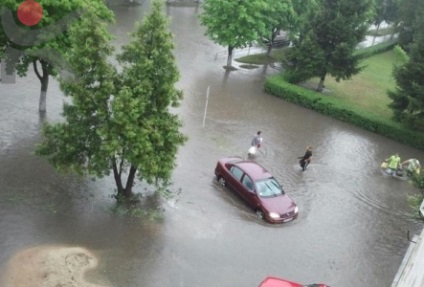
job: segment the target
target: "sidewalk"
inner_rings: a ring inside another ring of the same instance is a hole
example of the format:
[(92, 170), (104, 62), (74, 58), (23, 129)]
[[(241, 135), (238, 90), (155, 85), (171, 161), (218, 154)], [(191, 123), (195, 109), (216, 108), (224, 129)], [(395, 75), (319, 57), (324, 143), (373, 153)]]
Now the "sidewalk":
[(424, 286), (424, 228), (420, 235), (415, 235), (412, 239), (412, 241), (407, 251), (391, 286), (392, 287), (420, 287)]

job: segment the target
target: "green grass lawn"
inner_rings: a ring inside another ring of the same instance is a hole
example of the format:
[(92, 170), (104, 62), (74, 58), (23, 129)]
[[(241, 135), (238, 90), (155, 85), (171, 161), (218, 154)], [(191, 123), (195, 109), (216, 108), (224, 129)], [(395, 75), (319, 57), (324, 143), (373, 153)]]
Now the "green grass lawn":
[[(392, 110), (387, 106), (391, 101), (387, 94), (387, 90), (394, 90), (395, 86), (395, 82), (392, 74), (393, 66), (395, 62), (395, 54), (392, 50), (384, 53), (373, 56), (363, 60), (361, 65), (365, 67), (363, 71), (357, 75), (353, 76), (350, 80), (336, 82), (334, 78), (327, 76), (324, 84), (327, 93), (332, 96), (343, 100), (354, 105), (360, 106), (366, 110), (388, 118), (392, 117)], [(318, 77), (305, 83), (309, 87), (316, 87), (318, 83)]]
[(234, 60), (238, 62), (251, 64), (260, 65), (268, 64), (276, 62), (281, 62), (283, 58), (284, 54), (286, 50), (285, 48), (272, 48), (270, 56), (267, 56), (266, 53), (260, 54), (255, 54), (244, 56), (236, 59)]
[[(351, 104), (359, 106), (368, 111), (382, 116), (386, 118), (391, 118), (393, 114), (388, 105), (391, 101), (387, 94), (387, 90), (395, 90), (395, 82), (392, 74), (393, 66), (396, 61), (395, 52), (392, 50), (387, 52), (375, 55), (365, 59), (361, 62), (361, 66), (365, 67), (359, 74), (354, 76), (349, 80), (337, 82), (331, 76), (327, 76), (325, 83), (325, 93), (333, 97), (341, 99)], [(286, 49), (273, 49), (270, 57), (265, 54), (255, 54), (235, 59), (239, 62), (260, 65), (275, 62), (280, 62), (284, 56)], [(313, 90), (318, 86), (318, 78), (313, 78), (302, 85)]]

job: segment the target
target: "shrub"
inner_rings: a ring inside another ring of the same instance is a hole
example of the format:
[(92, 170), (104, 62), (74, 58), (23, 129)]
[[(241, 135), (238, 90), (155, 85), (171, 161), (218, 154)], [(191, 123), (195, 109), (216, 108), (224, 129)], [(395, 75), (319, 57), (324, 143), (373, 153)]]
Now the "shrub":
[(290, 102), (295, 103), (329, 116), (352, 124), (378, 134), (386, 136), (400, 142), (416, 148), (424, 150), (424, 133), (421, 133), (407, 129), (402, 125), (389, 119), (382, 118), (380, 115), (373, 114), (358, 107), (356, 107), (339, 99), (333, 98), (289, 83), (285, 81), (282, 75), (268, 77), (265, 83), (265, 91), (268, 93), (284, 99)]
[(388, 51), (392, 49), (397, 45), (397, 40), (392, 40), (394, 41), (388, 41), (377, 44), (373, 46), (368, 47), (359, 49), (357, 49), (355, 54), (361, 58), (365, 58)]

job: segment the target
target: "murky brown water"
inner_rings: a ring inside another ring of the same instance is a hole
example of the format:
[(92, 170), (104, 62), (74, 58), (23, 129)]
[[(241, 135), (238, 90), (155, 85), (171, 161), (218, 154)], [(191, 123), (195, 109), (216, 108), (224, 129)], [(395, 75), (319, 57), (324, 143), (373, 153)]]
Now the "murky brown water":
[[(34, 146), (39, 139), (40, 120), (37, 112), (39, 83), (33, 74), (14, 85), (0, 85), (0, 100), (0, 262), (2, 266), (20, 250), (40, 245), (59, 244), (84, 247), (92, 251), (99, 259), (99, 269), (88, 274), (90, 279), (110, 282), (110, 286), (212, 286), (256, 286), (267, 274), (282, 277), (305, 283), (324, 282), (333, 286), (353, 287), (360, 286), (384, 287), (389, 286), (400, 264), (408, 244), (405, 233), (417, 231), (423, 226), (411, 219), (406, 197), (417, 192), (409, 183), (382, 177), (378, 169), (379, 162), (393, 152), (399, 152), (404, 159), (414, 156), (424, 160), (424, 153), (376, 135), (264, 94), (262, 86), (265, 76), (275, 72), (271, 67), (225, 73), (222, 67), (226, 62), (225, 48), (215, 45), (205, 38), (197, 17), (198, 9), (191, 7), (169, 7), (165, 10), (172, 20), (171, 24), (177, 46), (176, 55), (182, 76), (178, 86), (185, 91), (185, 100), (179, 111), (185, 123), (184, 130), (191, 140), (180, 150), (177, 169), (174, 174), (174, 189), (182, 188), (181, 196), (165, 202), (165, 217), (163, 222), (151, 222), (134, 218), (120, 217), (109, 212), (116, 202), (110, 197), (114, 188), (111, 178), (94, 182), (57, 174), (44, 160), (33, 155)], [(258, 129), (263, 131), (264, 143), (257, 161), (272, 171), (299, 206), (301, 214), (296, 221), (283, 225), (270, 225), (260, 222), (238, 197), (218, 186), (212, 174), (218, 158), (229, 155), (245, 156), (252, 136)], [(135, 21), (140, 19), (150, 4), (146, 2), (140, 6), (114, 6), (118, 23), (111, 29), (117, 36), (116, 43), (125, 43)], [(52, 81), (48, 91), (47, 120), (59, 120), (63, 99), (56, 83)], [(314, 160), (305, 173), (301, 173), (296, 159), (308, 144), (314, 145)], [(211, 88), (205, 129), (202, 125), (207, 85)], [(143, 186), (138, 184), (137, 191), (143, 191)]]

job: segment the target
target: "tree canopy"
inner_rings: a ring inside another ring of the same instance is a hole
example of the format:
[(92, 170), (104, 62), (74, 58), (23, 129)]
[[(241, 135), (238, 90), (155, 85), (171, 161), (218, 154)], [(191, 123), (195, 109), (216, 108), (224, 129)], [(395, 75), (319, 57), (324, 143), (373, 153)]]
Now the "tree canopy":
[(267, 0), (268, 3), (264, 12), (266, 17), (265, 18), (265, 22), (267, 33), (261, 36), (268, 41), (269, 44), (267, 54), (269, 55), (271, 51), (273, 42), (280, 31), (291, 31), (298, 21), (297, 16), (294, 10), (293, 5), (291, 0)]
[(0, 57), (8, 62), (8, 70), (15, 67), (18, 76), (25, 77), (28, 71), (29, 66), (33, 65), (34, 71), (39, 79), (41, 84), (39, 110), (43, 113), (46, 109), (46, 95), (48, 87), (49, 75), (54, 75), (63, 63), (61, 60), (71, 45), (68, 29), (69, 27), (78, 23), (80, 14), (88, 7), (92, 8), (93, 12), (97, 17), (110, 22), (114, 21), (113, 13), (106, 7), (103, 0), (75, 0), (59, 1), (41, 0), (37, 1), (42, 6), (43, 14), (41, 21), (37, 25), (29, 27), (24, 25), (18, 20), (16, 12), (23, 0), (2, 0), (1, 11), (2, 21), (0, 25)]
[(390, 105), (394, 112), (395, 118), (397, 120), (405, 123), (412, 128), (417, 129), (424, 130), (424, 7), (422, 6), (416, 8), (416, 16), (415, 21), (411, 23), (415, 28), (412, 36), (413, 42), (409, 46), (409, 60), (404, 64), (400, 66), (395, 66), (394, 71), (394, 75), (396, 82), (396, 87), (395, 91), (389, 91), (389, 96), (393, 101)]
[(319, 0), (315, 11), (311, 11), (308, 15), (309, 20), (304, 22), (298, 34), (293, 39), (293, 48), (289, 50), (287, 57), (288, 62), (287, 73), (288, 79), (292, 81), (298, 81), (305, 80), (312, 77), (319, 77), (320, 81), (316, 91), (322, 91), (325, 78), (327, 74), (332, 75), (338, 81), (342, 79), (348, 79), (362, 69), (359, 66), (359, 57), (354, 54), (357, 44), (361, 42), (364, 37), (367, 30), (371, 15), (371, 0), (361, 0), (353, 2), (349, 0)]
[(200, 17), (201, 22), (206, 28), (206, 34), (212, 41), (228, 48), (228, 54), (227, 65), (229, 68), (232, 64), (232, 53), (234, 48), (242, 48), (246, 47), (254, 41), (258, 40), (263, 35), (267, 34), (266, 17), (265, 12), (267, 9), (267, 2), (264, 0), (237, 1), (219, 0), (205, 0), (203, 4), (203, 12)]
[(417, 23), (419, 17), (423, 17), (420, 15), (423, 5), (423, 0), (399, 0), (399, 11), (398, 20), (399, 24), (398, 27), (399, 33), (398, 42), (405, 50), (409, 51), (409, 46), (414, 40), (414, 35), (416, 34), (417, 30), (421, 28)]
[[(61, 80), (61, 87), (66, 95), (72, 99), (71, 103), (65, 105), (63, 110), (64, 122), (46, 125), (44, 129), (44, 140), (37, 150), (38, 154), (44, 156), (60, 171), (70, 171), (100, 177), (113, 173), (116, 184), (118, 196), (131, 197), (135, 179), (144, 180), (149, 184), (166, 185), (169, 181), (175, 162), (178, 147), (184, 143), (187, 138), (178, 131), (182, 124), (178, 117), (170, 112), (168, 108), (178, 106), (182, 98), (182, 92), (174, 88), (179, 76), (172, 51), (174, 47), (171, 34), (167, 29), (167, 21), (161, 11), (162, 5), (160, 1), (154, 1), (151, 12), (142, 23), (138, 23), (129, 44), (122, 48), (122, 53), (117, 57), (123, 68), (119, 73), (108, 60), (112, 55), (113, 50), (109, 42), (111, 37), (104, 23), (95, 16), (84, 18), (79, 28), (72, 28), (70, 36), (72, 45), (68, 55), (68, 60), (76, 76), (76, 80)], [(127, 176), (125, 184), (123, 176)]]
[(396, 0), (374, 0), (374, 13), (373, 22), (375, 26), (376, 24), (378, 30), (382, 22), (391, 23), (395, 22), (397, 18), (398, 10), (398, 1)]

